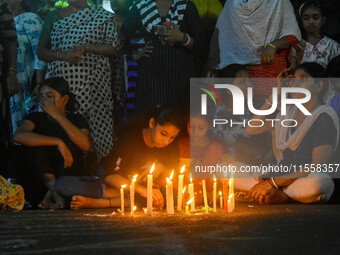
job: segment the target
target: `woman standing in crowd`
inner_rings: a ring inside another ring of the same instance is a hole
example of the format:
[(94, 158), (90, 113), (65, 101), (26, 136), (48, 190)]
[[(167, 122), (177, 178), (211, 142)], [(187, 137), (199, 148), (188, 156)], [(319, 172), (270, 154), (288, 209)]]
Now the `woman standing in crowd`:
[[(143, 112), (145, 109), (152, 108), (165, 103), (174, 103), (180, 101), (187, 101), (189, 98), (189, 91), (190, 77), (196, 76), (193, 59), (195, 52), (204, 50), (204, 32), (200, 17), (195, 6), (192, 2), (185, 0), (142, 0), (135, 3), (129, 11), (122, 27), (122, 32), (124, 35), (127, 43), (136, 36), (136, 32), (139, 32), (149, 47), (146, 51), (139, 52), (134, 50), (133, 54), (134, 58), (139, 59), (138, 81), (136, 91), (136, 113)], [(163, 26), (163, 31), (155, 36), (155, 27)]]
[(108, 154), (113, 144), (112, 133), (113, 135), (113, 105), (111, 83), (111, 73), (109, 57), (116, 57), (119, 55), (120, 43), (113, 14), (100, 7), (89, 7), (86, 0), (70, 0), (67, 8), (55, 11), (51, 11), (45, 21), (42, 33), (39, 42), (39, 47), (38, 54), (39, 58), (49, 63), (47, 77), (58, 76), (64, 77), (69, 82), (71, 92), (75, 94), (80, 107), (78, 112), (83, 115), (89, 122), (95, 150), (99, 159)]
[[(27, 11), (27, 7), (25, 1), (13, 0), (7, 0), (13, 12), (14, 20), (16, 28), (18, 40), (17, 61), (17, 68), (18, 72), (17, 77), (20, 85), (20, 89), (18, 93), (12, 97), (10, 102), (13, 134), (24, 118), (30, 110), (25, 108), (26, 102), (30, 100), (33, 90), (32, 84), (35, 83), (38, 85), (43, 81), (44, 75), (45, 63), (37, 58), (38, 43), (43, 23), (39, 16), (33, 13)], [(36, 81), (31, 80), (35, 73)]]
[[(290, 2), (285, 0), (272, 1), (262, 0), (231, 0), (226, 2), (218, 20), (210, 46), (210, 53), (207, 65), (207, 69), (212, 70), (221, 69), (230, 64), (243, 64), (248, 65), (248, 69), (252, 78), (276, 78), (280, 71), (287, 67), (286, 60), (287, 49), (297, 44), (300, 39), (300, 31), (296, 21), (293, 8)], [(271, 96), (271, 88), (277, 84), (270, 80), (266, 80), (262, 79), (261, 81), (254, 80), (254, 89), (260, 102), (263, 102), (265, 97)]]
[(307, 62), (314, 62), (319, 64), (326, 68), (330, 60), (336, 56), (340, 55), (340, 44), (333, 40), (323, 34), (323, 27), (326, 21), (325, 18), (325, 11), (322, 2), (318, 0), (310, 0), (302, 4), (299, 10), (299, 16), (301, 24), (302, 30), (302, 34), (303, 40), (297, 45), (293, 48), (289, 58), (290, 64), (293, 68), (302, 63)]
[[(315, 165), (328, 163), (337, 147), (339, 136), (339, 119), (333, 109), (323, 103), (323, 98), (328, 88), (325, 69), (319, 64), (306, 62), (295, 69), (293, 81), (289, 83), (289, 86), (299, 87), (309, 90), (311, 94), (311, 99), (302, 105), (312, 114), (307, 116), (295, 106), (287, 106), (287, 115), (278, 114), (276, 118), (280, 120), (275, 123), (273, 142), (274, 152), (279, 165), (288, 166), (292, 165), (297, 167), (298, 171), (271, 178), (257, 182), (253, 179), (248, 184), (248, 199), (261, 204), (282, 203), (294, 200), (303, 203), (326, 202), (330, 199), (334, 189), (334, 182), (328, 174), (323, 172), (309, 172), (304, 165), (316, 164)], [(272, 131), (271, 124), (267, 122), (262, 127), (247, 127), (246, 132), (252, 135)], [(298, 124), (294, 127), (283, 127), (280, 122), (286, 119), (294, 119)], [(271, 108), (272, 96), (262, 105), (261, 110), (265, 110)], [(301, 98), (304, 95), (300, 93), (291, 93), (291, 97), (295, 99)], [(254, 115), (252, 119), (264, 119), (265, 116)]]

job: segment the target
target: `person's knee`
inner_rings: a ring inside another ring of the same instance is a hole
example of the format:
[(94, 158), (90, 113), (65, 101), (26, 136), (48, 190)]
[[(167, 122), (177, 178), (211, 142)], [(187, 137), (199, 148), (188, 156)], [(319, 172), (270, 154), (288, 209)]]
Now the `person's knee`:
[(306, 191), (305, 196), (302, 200), (301, 202), (306, 203), (323, 202), (327, 202), (330, 198), (334, 190), (334, 183), (332, 179), (329, 175), (322, 173), (312, 173), (307, 177), (308, 181), (308, 185), (304, 186), (306, 187)]

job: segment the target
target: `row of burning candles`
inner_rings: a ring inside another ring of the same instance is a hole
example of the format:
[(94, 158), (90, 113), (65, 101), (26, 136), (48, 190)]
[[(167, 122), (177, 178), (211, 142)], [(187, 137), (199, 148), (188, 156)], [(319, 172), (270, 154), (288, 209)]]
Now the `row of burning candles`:
[[(186, 185), (183, 189), (184, 177), (185, 165), (183, 165), (181, 169), (180, 174), (178, 177), (178, 187), (177, 210), (182, 212), (184, 207), (186, 215), (191, 213), (189, 212), (196, 212), (194, 190), (194, 185), (191, 178), (188, 187), (190, 198), (186, 204), (183, 196), (186, 189)], [(234, 179), (232, 175), (230, 178), (223, 179), (223, 198), (221, 190), (219, 191), (220, 199), (220, 208), (222, 209), (224, 203), (224, 211), (227, 213), (233, 212), (235, 208), (234, 185)], [(168, 214), (174, 214), (174, 208), (173, 185), (172, 181), (174, 170), (172, 170), (170, 177), (165, 178), (167, 182), (166, 187), (166, 208)], [(150, 217), (153, 212), (152, 198), (153, 182), (153, 176), (152, 174), (155, 168), (155, 164), (153, 164), (150, 171), (149, 175), (147, 177), (147, 213)], [(134, 215), (134, 211), (136, 210), (136, 206), (134, 204), (135, 183), (137, 179), (138, 175), (134, 175), (132, 179), (130, 187), (130, 195), (131, 215)], [(203, 196), (204, 200), (205, 213), (209, 213), (208, 199), (207, 198), (206, 183), (204, 179), (202, 181)], [(217, 210), (216, 199), (217, 201), (217, 186), (216, 177), (214, 177), (213, 192), (213, 211), (216, 212)], [(120, 190), (121, 200), (121, 211), (124, 215), (124, 188), (128, 185), (122, 185)], [(189, 211), (189, 204), (192, 207)]]

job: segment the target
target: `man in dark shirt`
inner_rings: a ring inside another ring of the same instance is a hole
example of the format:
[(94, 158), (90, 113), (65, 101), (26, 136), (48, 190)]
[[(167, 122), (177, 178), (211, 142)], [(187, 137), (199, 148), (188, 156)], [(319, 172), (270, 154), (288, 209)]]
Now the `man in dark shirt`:
[(54, 77), (46, 80), (40, 89), (40, 93), (39, 104), (44, 112), (38, 112), (29, 114), (17, 130), (14, 138), (17, 143), (30, 147), (27, 151), (30, 162), (34, 164), (35, 169), (39, 171), (43, 178), (44, 183), (48, 191), (39, 207), (46, 209), (50, 208), (59, 209), (63, 208), (65, 203), (64, 199), (55, 192), (54, 186), (56, 178), (63, 175), (88, 175), (83, 171), (84, 167), (81, 165), (83, 151), (89, 151), (91, 147), (91, 141), (88, 124), (83, 116), (71, 113), (74, 109), (75, 97), (69, 90), (67, 81), (59, 77)]

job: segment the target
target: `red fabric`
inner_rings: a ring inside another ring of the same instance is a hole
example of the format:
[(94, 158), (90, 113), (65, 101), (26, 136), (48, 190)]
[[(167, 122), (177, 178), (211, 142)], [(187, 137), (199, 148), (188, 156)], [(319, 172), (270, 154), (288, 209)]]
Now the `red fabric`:
[[(265, 66), (261, 64), (255, 65), (251, 65), (247, 67), (250, 74), (252, 78), (276, 78), (281, 71), (287, 68), (286, 57), (290, 49), (280, 50), (276, 53), (273, 61), (271, 65)], [(275, 87), (277, 84), (275, 79), (265, 80), (266, 79), (260, 80), (255, 79), (253, 83), (255, 95), (261, 103), (266, 98), (270, 96), (272, 92), (272, 87)], [(289, 41), (291, 47), (295, 46), (299, 42), (295, 36), (290, 35), (282, 37)]]

